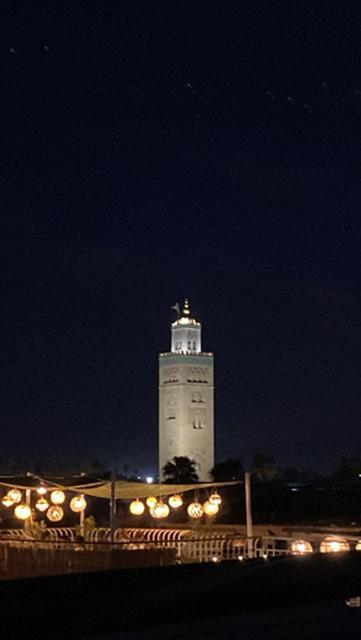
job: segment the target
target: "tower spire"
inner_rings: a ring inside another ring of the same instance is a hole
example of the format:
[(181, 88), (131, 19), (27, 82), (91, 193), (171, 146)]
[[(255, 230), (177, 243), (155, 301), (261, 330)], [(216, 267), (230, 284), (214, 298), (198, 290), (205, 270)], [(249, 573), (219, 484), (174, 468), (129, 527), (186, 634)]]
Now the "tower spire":
[(190, 316), (190, 312), (189, 303), (188, 299), (186, 298), (184, 302), (183, 308), (182, 315), (186, 317)]

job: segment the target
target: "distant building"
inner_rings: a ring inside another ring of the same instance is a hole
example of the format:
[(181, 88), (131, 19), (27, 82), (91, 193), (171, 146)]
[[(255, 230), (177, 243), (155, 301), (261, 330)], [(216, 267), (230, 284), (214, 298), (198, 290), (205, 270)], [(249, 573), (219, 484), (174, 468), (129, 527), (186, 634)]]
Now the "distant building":
[(201, 341), (201, 323), (192, 317), (187, 299), (181, 312), (177, 304), (178, 319), (171, 326), (171, 352), (159, 354), (159, 476), (163, 477), (162, 470), (165, 464), (175, 456), (186, 456), (196, 461), (198, 477), (202, 481), (209, 481), (209, 472), (214, 465), (214, 396), (213, 353), (202, 352)]

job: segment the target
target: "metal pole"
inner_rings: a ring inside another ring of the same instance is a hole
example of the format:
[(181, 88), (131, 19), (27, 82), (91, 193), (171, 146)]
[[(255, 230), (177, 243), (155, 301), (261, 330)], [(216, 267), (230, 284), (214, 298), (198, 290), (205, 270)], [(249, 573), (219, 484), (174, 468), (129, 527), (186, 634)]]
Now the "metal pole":
[(81, 537), (84, 537), (85, 533), (85, 529), (84, 525), (85, 519), (85, 511), (84, 509), (80, 512), (79, 517), (80, 515), (79, 524), (79, 532)]
[(247, 539), (247, 543), (248, 557), (251, 558), (253, 557), (253, 529), (252, 516), (251, 493), (251, 475), (248, 471), (245, 474), (245, 490), (246, 512), (246, 521)]
[[(25, 500), (27, 507), (28, 505), (30, 509), (31, 507), (31, 489), (26, 489), (25, 494), (26, 500)], [(24, 528), (25, 530), (29, 530), (31, 528), (32, 524), (32, 516), (31, 516), (25, 520), (24, 524)]]
[(111, 538), (111, 542), (114, 542), (115, 535), (116, 517), (116, 497), (115, 493), (116, 481), (116, 474), (115, 470), (112, 470), (111, 475), (111, 482), (110, 505), (110, 520)]

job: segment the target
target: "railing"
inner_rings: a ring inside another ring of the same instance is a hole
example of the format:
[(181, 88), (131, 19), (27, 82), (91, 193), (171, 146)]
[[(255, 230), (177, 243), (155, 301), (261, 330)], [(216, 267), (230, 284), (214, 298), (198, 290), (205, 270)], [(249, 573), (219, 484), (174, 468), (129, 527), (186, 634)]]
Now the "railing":
[[(220, 560), (236, 560), (242, 558), (286, 555), (291, 553), (290, 544), (292, 539), (264, 538), (253, 539), (250, 545), (246, 539), (236, 535), (213, 533), (201, 533), (183, 529), (116, 529), (114, 533), (114, 543), (123, 545), (127, 549), (145, 548), (151, 546), (176, 549), (178, 563), (205, 562)], [(97, 544), (112, 544), (112, 531), (108, 528), (97, 528), (90, 531), (86, 536), (86, 542)]]
[(22, 529), (1, 529), (0, 532), (0, 541), (3, 540), (26, 540), (33, 541), (34, 539), (32, 533)]
[[(0, 543), (44, 545), (50, 545), (56, 548), (77, 545), (82, 549), (97, 550), (113, 548), (131, 550), (136, 550), (154, 548), (170, 548), (176, 551), (177, 562), (181, 564), (185, 563), (212, 562), (231, 560), (240, 560), (254, 558), (265, 558), (292, 555), (292, 544), (296, 538), (267, 536), (248, 539), (236, 534), (231, 534), (208, 531), (204, 532), (189, 529), (133, 528), (118, 528), (114, 532), (109, 528), (94, 528), (86, 532), (84, 540), (78, 537), (75, 528), (67, 527), (50, 527), (45, 529), (40, 540), (32, 536), (30, 531), (19, 529), (0, 530)], [(314, 551), (319, 551), (321, 538), (316, 536), (309, 536)], [(358, 539), (351, 536), (347, 537), (351, 550), (355, 548)]]
[(44, 530), (44, 533), (42, 539), (46, 541), (57, 542), (72, 542), (76, 541), (76, 532), (75, 528), (69, 527), (52, 527)]

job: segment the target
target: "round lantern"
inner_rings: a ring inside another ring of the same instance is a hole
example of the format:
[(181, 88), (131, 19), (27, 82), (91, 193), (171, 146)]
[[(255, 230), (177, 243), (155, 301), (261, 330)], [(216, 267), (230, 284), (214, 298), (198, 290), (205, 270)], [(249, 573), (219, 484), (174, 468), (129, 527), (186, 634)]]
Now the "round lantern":
[(83, 511), (86, 509), (87, 503), (83, 495), (77, 495), (72, 498), (70, 502), (70, 508), (73, 512), (78, 513)]
[(181, 495), (173, 495), (172, 497), (171, 495), (168, 501), (170, 507), (176, 509), (183, 505), (183, 500)]
[(209, 498), (209, 502), (214, 504), (219, 505), (222, 503), (222, 499), (218, 492), (216, 490)]
[(53, 505), (55, 506), (50, 506), (46, 514), (47, 518), (52, 522), (58, 522), (63, 518), (64, 514), (63, 508), (59, 505)]
[(188, 515), (192, 518), (193, 518), (197, 519), (202, 517), (204, 512), (201, 503), (197, 502), (193, 502), (188, 506), (187, 511)]
[(291, 550), (293, 555), (303, 555), (308, 553), (312, 553), (313, 551), (312, 545), (308, 541), (302, 540), (294, 540), (291, 545)]
[(14, 488), (14, 489), (9, 490), (7, 495), (12, 499), (13, 503), (20, 503), (22, 499), (22, 494), (20, 490)]
[(209, 501), (206, 501), (203, 505), (203, 509), (205, 514), (210, 517), (214, 516), (218, 513), (219, 509), (219, 508), (218, 504), (213, 503)]
[(49, 505), (48, 501), (42, 496), (36, 501), (35, 506), (35, 508), (41, 512), (45, 511), (48, 509)]
[(146, 498), (146, 505), (150, 508), (154, 507), (157, 503), (157, 498), (153, 496), (150, 496)]
[(145, 506), (143, 502), (138, 499), (136, 499), (130, 503), (129, 508), (130, 512), (134, 515), (138, 515), (138, 516), (143, 514), (145, 510)]
[(10, 496), (8, 495), (10, 494), (6, 494), (2, 499), (1, 501), (3, 505), (4, 506), (8, 508), (9, 507), (13, 506), (14, 502)]
[(350, 550), (350, 545), (348, 541), (344, 538), (332, 536), (327, 536), (320, 544), (320, 553), (337, 552), (344, 552)]
[(64, 503), (65, 499), (65, 495), (63, 491), (61, 490), (53, 490), (51, 493), (50, 498), (52, 503), (56, 505), (60, 505)]
[(162, 502), (157, 502), (154, 506), (150, 508), (150, 514), (153, 518), (160, 519), (165, 518), (169, 515), (170, 511), (169, 507), (165, 504)]
[(27, 504), (23, 503), (19, 503), (15, 509), (15, 515), (18, 519), (25, 520), (31, 517), (31, 510), (30, 508)]
[(47, 492), (47, 488), (44, 486), (39, 486), (36, 490), (37, 494), (42, 496), (46, 494)]

